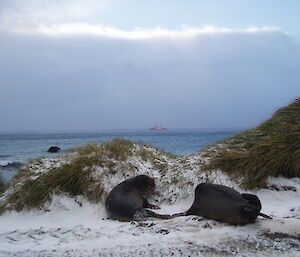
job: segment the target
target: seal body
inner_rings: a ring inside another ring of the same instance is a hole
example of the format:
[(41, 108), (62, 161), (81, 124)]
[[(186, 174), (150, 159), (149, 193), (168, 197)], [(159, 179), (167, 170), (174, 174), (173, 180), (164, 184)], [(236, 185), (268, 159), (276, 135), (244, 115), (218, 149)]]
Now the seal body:
[(56, 146), (51, 146), (47, 151), (47, 152), (52, 153), (56, 153), (60, 151), (62, 149)]
[(264, 214), (260, 213), (261, 207), (261, 203), (259, 199), (256, 195), (250, 194), (242, 194), (231, 188), (221, 185), (215, 184), (201, 183), (196, 187), (195, 192), (195, 198), (193, 203), (190, 209), (186, 212), (173, 215), (173, 217), (179, 216), (196, 215), (202, 216), (206, 218), (224, 222), (234, 225), (243, 225), (255, 222), (258, 215), (262, 216), (266, 218), (271, 218)]
[(155, 183), (153, 179), (145, 175), (140, 175), (124, 181), (116, 186), (109, 194), (106, 200), (105, 205), (106, 211), (109, 218), (118, 220), (123, 221), (127, 221), (143, 219), (146, 217), (154, 217), (166, 219), (172, 217), (169, 215), (161, 215), (146, 209), (147, 208), (155, 209), (159, 209), (159, 207), (148, 203), (147, 197), (154, 192), (155, 187)]

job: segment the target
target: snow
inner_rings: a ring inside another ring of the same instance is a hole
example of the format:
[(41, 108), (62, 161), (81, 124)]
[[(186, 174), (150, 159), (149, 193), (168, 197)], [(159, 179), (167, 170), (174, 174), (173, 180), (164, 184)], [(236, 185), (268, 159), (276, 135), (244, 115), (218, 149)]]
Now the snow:
[[(243, 226), (233, 226), (195, 216), (179, 217), (169, 220), (162, 220), (151, 218), (145, 221), (121, 222), (107, 219), (103, 204), (92, 204), (80, 197), (72, 198), (67, 195), (54, 195), (51, 203), (42, 210), (35, 210), (19, 213), (13, 211), (0, 215), (0, 257), (7, 256), (33, 257), (38, 256), (83, 256), (212, 256), (279, 256), (300, 257), (300, 179), (270, 178), (268, 182), (270, 188), (251, 192), (258, 195), (261, 200), (263, 208), (262, 212), (272, 216), (274, 220), (267, 220), (259, 217), (256, 223)], [(174, 159), (168, 161), (168, 169), (173, 171), (182, 185), (168, 183), (171, 178), (163, 178), (160, 172), (152, 169), (151, 164), (133, 158), (128, 161), (135, 165), (140, 173), (152, 175), (158, 183), (157, 188), (161, 193), (155, 196), (161, 207), (157, 212), (162, 213), (175, 213), (187, 210), (193, 202), (194, 188), (199, 182), (208, 181), (229, 186), (241, 191), (242, 190), (221, 171), (215, 171), (208, 174), (203, 173), (197, 179), (194, 174), (199, 171), (198, 163), (202, 160), (199, 156), (191, 156), (180, 163)], [(113, 178), (103, 182), (110, 190), (113, 184), (119, 183), (123, 176)], [(47, 168), (58, 163), (52, 160), (45, 160)], [(45, 167), (41, 164), (40, 171), (45, 172)]]

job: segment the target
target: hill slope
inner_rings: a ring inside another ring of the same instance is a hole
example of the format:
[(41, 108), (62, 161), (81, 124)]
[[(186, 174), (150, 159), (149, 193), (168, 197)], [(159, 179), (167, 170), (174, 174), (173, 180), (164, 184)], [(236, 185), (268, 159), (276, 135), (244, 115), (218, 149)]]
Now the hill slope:
[(240, 133), (225, 141), (219, 147), (216, 154), (213, 154), (210, 164), (206, 167), (209, 169), (220, 169), (226, 172), (235, 178), (242, 179), (242, 185), (246, 188), (253, 188), (265, 186), (267, 176), (300, 177), (300, 99), (296, 99), (293, 103), (276, 111), (272, 118), (264, 122), (256, 128)]

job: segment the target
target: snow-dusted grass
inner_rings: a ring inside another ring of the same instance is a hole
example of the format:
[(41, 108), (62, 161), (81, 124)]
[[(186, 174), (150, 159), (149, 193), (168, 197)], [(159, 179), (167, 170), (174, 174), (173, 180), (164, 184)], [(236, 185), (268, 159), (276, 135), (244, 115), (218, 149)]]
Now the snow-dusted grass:
[[(170, 156), (148, 146), (132, 143), (122, 142), (129, 151), (121, 157), (111, 152), (102, 152), (102, 145), (90, 145), (72, 152), (64, 156), (53, 159), (42, 158), (25, 165), (23, 170), (14, 180), (12, 185), (0, 199), (0, 203), (5, 204), (6, 212), (0, 216), (0, 256), (73, 256), (216, 256), (300, 256), (300, 179), (272, 178), (267, 179), (267, 188), (249, 192), (257, 194), (262, 201), (262, 212), (272, 216), (274, 220), (265, 220), (259, 217), (256, 223), (243, 226), (232, 226), (195, 216), (179, 217), (169, 220), (150, 219), (146, 221), (122, 222), (107, 219), (103, 204), (106, 196), (113, 187), (125, 179), (140, 174), (146, 174), (154, 178), (156, 182), (156, 194), (152, 197), (151, 202), (158, 204), (163, 208), (158, 213), (177, 213), (187, 210), (192, 203), (196, 185), (202, 182), (216, 183), (226, 185), (242, 191), (238, 184), (230, 179), (226, 174), (219, 170), (205, 172), (201, 169), (209, 160), (204, 153), (187, 156)], [(53, 172), (66, 171), (65, 165), (71, 165), (79, 156), (85, 156), (81, 163), (84, 172), (89, 171), (89, 176), (95, 184), (90, 185), (94, 191), (97, 186), (102, 189), (98, 201), (93, 201), (84, 193), (73, 193), (59, 186), (51, 191), (50, 198), (37, 208), (19, 212), (14, 211), (14, 205), (8, 202), (9, 196), (13, 194), (18, 190), (29, 180), (33, 182)]]
[(7, 188), (7, 185), (4, 180), (2, 176), (0, 174), (0, 194), (4, 192)]
[(56, 160), (44, 158), (33, 161), (24, 166), (13, 180), (12, 185), (0, 202), (2, 212), (6, 210), (15, 210), (20, 211), (35, 208), (42, 208), (50, 202), (54, 194), (66, 193), (72, 196), (82, 195), (88, 200), (93, 203), (103, 202), (111, 188), (118, 182), (125, 179), (136, 175), (144, 171), (146, 172), (155, 168), (161, 171), (165, 168), (167, 163), (164, 156), (161, 155), (158, 150), (139, 144), (135, 144), (129, 141), (121, 139), (116, 139), (104, 144), (89, 144), (85, 146), (77, 148), (67, 155)]
[[(221, 180), (227, 185), (233, 186), (233, 183), (222, 173), (218, 171), (206, 172), (201, 171), (201, 167), (207, 160), (200, 155), (174, 157), (150, 146), (130, 142), (122, 139), (117, 139), (105, 144), (98, 144), (88, 145), (78, 148), (66, 155), (53, 159), (44, 158), (33, 161), (24, 166), (15, 177), (11, 186), (0, 200), (0, 213), (9, 210), (21, 211), (36, 208), (45, 210), (50, 203), (53, 195), (66, 194), (72, 197), (77, 196), (82, 196), (90, 202), (95, 203), (103, 204), (106, 197), (113, 187), (127, 178), (142, 174), (149, 175), (155, 179), (157, 189), (154, 198), (159, 203), (173, 203), (179, 200), (193, 196), (196, 185), (201, 182), (213, 182), (217, 183)], [(123, 149), (121, 152), (119, 148)]]
[[(206, 220), (196, 216), (180, 217), (170, 220), (164, 220), (150, 219), (146, 221), (134, 222), (120, 222), (107, 219), (103, 206), (90, 203), (80, 197), (75, 199), (63, 195), (54, 197), (46, 212), (35, 210), (24, 213), (10, 212), (0, 216), (0, 256), (135, 256), (233, 256), (288, 256), (300, 256), (300, 208), (299, 204), (300, 190), (300, 179), (287, 180), (283, 179), (273, 179), (272, 184), (296, 187), (296, 191), (260, 190), (256, 192), (262, 201), (263, 211), (272, 215), (274, 220), (265, 220), (259, 217), (256, 223), (243, 226), (232, 226), (214, 221)], [(161, 213), (169, 212), (173, 213), (185, 210), (189, 207), (193, 199), (188, 197), (172, 205), (168, 204), (161, 205)]]
[[(272, 118), (264, 122), (257, 127), (238, 134), (224, 141), (222, 146), (215, 152), (211, 151), (211, 161), (207, 168), (210, 169), (220, 169), (235, 178), (241, 179), (243, 187), (251, 189), (265, 187), (268, 176), (282, 176), (290, 178), (293, 177), (300, 177), (300, 98), (289, 105), (276, 111)], [(214, 150), (217, 146), (212, 147)]]

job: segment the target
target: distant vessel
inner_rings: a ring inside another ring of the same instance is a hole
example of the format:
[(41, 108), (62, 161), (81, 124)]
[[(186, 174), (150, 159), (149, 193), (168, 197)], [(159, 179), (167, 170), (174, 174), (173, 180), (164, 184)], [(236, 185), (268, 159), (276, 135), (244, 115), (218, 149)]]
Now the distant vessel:
[(153, 126), (155, 127), (151, 127), (149, 130), (161, 131), (162, 130), (166, 130), (168, 129), (161, 126)]

